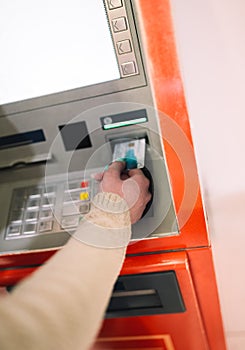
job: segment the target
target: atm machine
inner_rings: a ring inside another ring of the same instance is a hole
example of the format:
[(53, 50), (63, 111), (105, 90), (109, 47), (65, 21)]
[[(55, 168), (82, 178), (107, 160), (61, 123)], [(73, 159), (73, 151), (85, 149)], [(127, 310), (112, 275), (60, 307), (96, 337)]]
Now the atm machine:
[[(0, 73), (2, 94), (0, 102), (0, 282), (1, 286), (12, 286), (36, 269), (65, 244), (78, 225), (80, 215), (89, 211), (90, 201), (96, 191), (96, 182), (92, 176), (111, 162), (116, 145), (125, 142), (143, 141), (145, 145), (145, 167), (152, 176), (153, 200), (146, 214), (133, 228), (132, 240), (128, 246), (126, 259), (110, 300), (101, 331), (96, 342), (96, 349), (200, 349), (225, 349), (225, 345), (210, 244), (198, 177), (182, 83), (178, 65), (171, 18), (171, 8), (168, 0), (101, 0), (59, 2), (33, 4), (28, 0), (19, 8), (7, 6), (0, 13), (6, 36), (1, 39), (6, 53)], [(10, 46), (9, 37), (15, 40)]]

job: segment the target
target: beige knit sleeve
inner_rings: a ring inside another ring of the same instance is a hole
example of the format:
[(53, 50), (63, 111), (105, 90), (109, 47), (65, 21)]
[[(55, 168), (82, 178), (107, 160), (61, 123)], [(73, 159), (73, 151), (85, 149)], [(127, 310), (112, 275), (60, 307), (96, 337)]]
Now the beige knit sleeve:
[(99, 331), (112, 289), (124, 261), (126, 246), (131, 234), (129, 213), (125, 202), (117, 195), (101, 193), (95, 197), (90, 213), (82, 220), (76, 233), (65, 246), (31, 276), (18, 285), (10, 295), (0, 299), (0, 350), (58, 350), (84, 350), (89, 349)]

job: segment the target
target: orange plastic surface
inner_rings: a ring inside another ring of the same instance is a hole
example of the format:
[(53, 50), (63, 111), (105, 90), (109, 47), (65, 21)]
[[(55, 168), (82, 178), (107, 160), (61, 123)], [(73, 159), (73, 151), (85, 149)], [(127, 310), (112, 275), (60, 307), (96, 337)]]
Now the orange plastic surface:
[(139, 0), (141, 16), (141, 27), (148, 65), (148, 69), (150, 74), (156, 102), (159, 112), (159, 116), (172, 188), (176, 210), (180, 227), (180, 235), (173, 237), (167, 237), (160, 239), (145, 240), (133, 245), (129, 246), (128, 253), (153, 250), (185, 248), (188, 247), (198, 247), (210, 245), (205, 219), (202, 200), (200, 193), (199, 182), (190, 129), (189, 119), (185, 100), (185, 96), (177, 56), (170, 4), (169, 0), (154, 0), (154, 2), (146, 0)]
[[(183, 252), (160, 254), (129, 258), (125, 263), (121, 274), (134, 274), (154, 272), (174, 270), (178, 281), (186, 308), (185, 313), (166, 314), (150, 316), (144, 316), (113, 319), (106, 320), (101, 331), (99, 344), (101, 347), (106, 340), (113, 338), (122, 339), (122, 344), (127, 345), (124, 342), (125, 338), (140, 337), (144, 336), (151, 337), (163, 335), (170, 335), (175, 350), (181, 350), (185, 349), (192, 350), (208, 350), (207, 337), (201, 315), (189, 266), (187, 254)], [(107, 342), (108, 349), (115, 349), (115, 344)]]
[(221, 311), (217, 290), (212, 254), (211, 248), (207, 249), (199, 249), (187, 250), (188, 259), (197, 297), (198, 297), (200, 311), (204, 322), (209, 344), (211, 350), (225, 350), (226, 348)]
[(96, 346), (97, 349), (103, 349), (105, 344), (108, 349), (125, 348), (132, 349), (132, 345), (137, 338), (145, 337), (144, 345), (151, 344), (153, 349), (159, 345), (163, 335), (170, 337), (169, 349), (181, 350), (185, 349), (192, 350), (200, 349), (213, 350), (224, 350), (226, 349), (219, 304), (215, 279), (211, 252), (209, 248), (202, 249), (188, 250), (185, 252), (176, 252), (133, 257), (128, 258), (125, 262), (121, 274), (134, 274), (154, 272), (174, 270), (176, 274), (186, 308), (186, 312), (182, 313), (139, 317), (132, 317), (117, 319), (110, 319), (105, 321)]

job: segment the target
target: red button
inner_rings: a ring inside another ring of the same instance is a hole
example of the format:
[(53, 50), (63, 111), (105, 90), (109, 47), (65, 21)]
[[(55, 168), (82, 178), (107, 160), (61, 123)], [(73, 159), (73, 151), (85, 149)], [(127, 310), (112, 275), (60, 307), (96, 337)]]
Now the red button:
[(89, 187), (89, 182), (87, 181), (82, 181), (80, 185), (81, 188), (85, 188)]

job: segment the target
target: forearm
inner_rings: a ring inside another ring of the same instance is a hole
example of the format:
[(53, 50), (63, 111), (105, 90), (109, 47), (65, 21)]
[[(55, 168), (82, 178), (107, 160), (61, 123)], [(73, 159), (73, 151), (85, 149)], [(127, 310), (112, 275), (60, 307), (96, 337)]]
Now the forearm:
[[(114, 284), (119, 273), (124, 259), (126, 246), (111, 249), (95, 247), (81, 242), (91, 229), (91, 222), (81, 222), (76, 238), (71, 238), (67, 245), (52, 258), (32, 276), (17, 287), (11, 296), (4, 299), (0, 305), (0, 315), (2, 319), (0, 331), (0, 349), (33, 349), (37, 350), (48, 349), (87, 349), (98, 331)], [(109, 228), (99, 226), (99, 232), (107, 234)], [(94, 232), (98, 229), (95, 225)]]
[(124, 256), (124, 248), (110, 250), (86, 246), (82, 243), (71, 239), (67, 246), (51, 261), (30, 278), (20, 285), (12, 295), (3, 301), (0, 307), (1, 326), (0, 333), (0, 349), (7, 349), (62, 349), (66, 350), (70, 347), (74, 350), (79, 343), (80, 348), (85, 349), (97, 333), (104, 312), (114, 283), (120, 271)]

